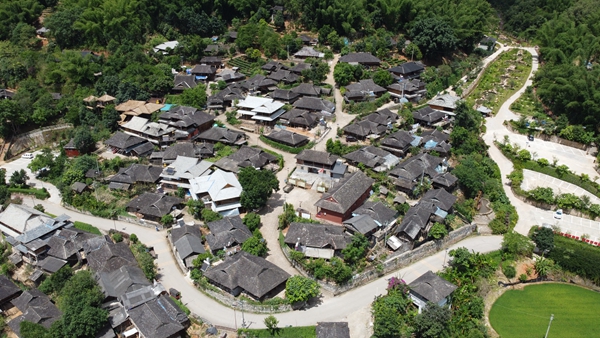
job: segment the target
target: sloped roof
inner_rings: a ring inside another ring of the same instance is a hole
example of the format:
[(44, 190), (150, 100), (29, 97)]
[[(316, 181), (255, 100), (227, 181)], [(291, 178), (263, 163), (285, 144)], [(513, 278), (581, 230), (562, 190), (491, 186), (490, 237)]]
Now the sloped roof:
[(285, 240), (285, 244), (295, 245), (299, 239), (299, 244), (303, 246), (318, 248), (329, 248), (335, 250), (343, 250), (351, 241), (351, 236), (345, 234), (345, 230), (342, 226), (310, 223), (304, 223), (294, 222), (290, 224)]
[(290, 275), (286, 272), (277, 266), (260, 257), (254, 256), (244, 251), (240, 251), (220, 264), (209, 268), (204, 274), (207, 278), (215, 283), (222, 285), (231, 290), (240, 287), (250, 294), (257, 298), (261, 298), (273, 289), (286, 282)]
[(282, 143), (293, 146), (293, 147), (304, 144), (304, 143), (308, 142), (308, 137), (282, 129), (274, 129), (271, 133), (264, 136), (276, 142)]
[(374, 202), (372, 201), (366, 201), (365, 203), (355, 210), (354, 209), (353, 214), (360, 215), (368, 215), (380, 225), (385, 225), (393, 222), (397, 215), (397, 211), (384, 205), (381, 201)]
[(452, 174), (448, 172), (435, 176), (432, 180), (433, 182), (434, 183), (438, 184), (444, 187), (450, 187), (454, 185), (458, 180), (458, 178)]
[(440, 106), (446, 108), (455, 109), (457, 104), (457, 102), (461, 100), (460, 98), (449, 94), (443, 94), (435, 97), (426, 103), (430, 105)]
[(7, 300), (20, 293), (21, 293), (21, 289), (17, 286), (14, 283), (11, 279), (4, 275), (0, 275), (0, 304), (2, 304), (7, 301)]
[(214, 127), (207, 130), (198, 135), (198, 140), (204, 140), (215, 143), (220, 142), (224, 144), (231, 145), (236, 143), (240, 141), (240, 139), (244, 139), (246, 134), (242, 132), (232, 130), (225, 128), (218, 127)]
[(372, 218), (369, 214), (361, 214), (353, 217), (343, 222), (346, 227), (349, 227), (362, 234), (365, 235), (376, 229), (378, 225)]
[(212, 124), (215, 118), (215, 116), (199, 110), (195, 108), (186, 106), (176, 106), (167, 111), (162, 113), (159, 117), (159, 121), (170, 125), (176, 127), (181, 128), (185, 128), (191, 126), (203, 126), (207, 124)]
[(342, 179), (337, 183), (327, 193), (323, 194), (322, 198), (314, 204), (316, 206), (326, 210), (329, 210), (344, 214), (349, 210), (365, 191), (370, 190), (374, 180), (368, 177), (360, 171), (358, 171)]
[(133, 199), (127, 204), (127, 208), (133, 208), (138, 210), (136, 211), (145, 216), (153, 216), (159, 218), (171, 212), (173, 207), (183, 202), (182, 198), (155, 193), (147, 192)]
[(437, 207), (445, 211), (449, 211), (453, 206), (457, 199), (457, 197), (451, 194), (444, 189), (432, 189), (423, 195), (422, 200), (430, 201), (432, 203)]
[(401, 163), (388, 173), (392, 176), (412, 180), (420, 176), (424, 173), (430, 177), (434, 177), (439, 174), (435, 169), (443, 162), (443, 158), (424, 153), (422, 153), (416, 156), (413, 156)]
[(425, 67), (422, 63), (413, 61), (410, 61), (388, 69), (388, 71), (394, 73), (403, 75), (410, 74), (421, 71), (423, 71)]
[(98, 249), (87, 253), (88, 266), (97, 273), (112, 272), (117, 270), (124, 266), (137, 266), (138, 264), (126, 243), (122, 242), (116, 244), (103, 242)]
[(449, 282), (435, 274), (430, 270), (419, 277), (411, 283), (409, 284), (410, 292), (418, 295), (425, 300), (433, 303), (437, 303), (448, 296), (457, 289), (457, 286)]
[(287, 83), (291, 83), (296, 82), (300, 79), (300, 76), (288, 70), (285, 70), (281, 69), (279, 70), (271, 73), (268, 77), (268, 78), (279, 82), (282, 81)]
[(76, 192), (78, 193), (82, 193), (87, 187), (88, 186), (84, 183), (80, 182), (75, 182), (71, 185), (71, 189)]
[(305, 96), (294, 102), (293, 106), (296, 108), (309, 110), (316, 111), (325, 111), (331, 113), (335, 112), (335, 104), (329, 101), (325, 100), (315, 97), (307, 97)]
[(196, 65), (191, 69), (191, 73), (194, 74), (215, 74), (216, 72), (216, 70), (214, 66), (203, 64), (199, 65)]
[(437, 110), (432, 109), (432, 108), (428, 106), (413, 112), (412, 114), (414, 119), (419, 121), (423, 121), (429, 123), (434, 123), (441, 120), (445, 115), (446, 117), (447, 113)]
[(162, 168), (157, 166), (137, 164), (133, 164), (127, 168), (120, 168), (118, 173), (110, 179), (110, 182), (124, 183), (129, 184), (133, 184), (138, 182), (153, 183), (157, 182), (159, 180)]
[(13, 331), (18, 336), (20, 336), (20, 323), (23, 321), (27, 321), (39, 324), (47, 328), (60, 318), (61, 314), (60, 310), (53, 304), (47, 296), (37, 289), (30, 289), (32, 290), (25, 291), (16, 299), (12, 300), (12, 304), (20, 310), (23, 314), (11, 320), (8, 324)]
[(365, 63), (369, 64), (372, 63), (376, 63), (378, 64), (382, 61), (370, 53), (360, 52), (358, 53), (350, 53), (341, 57), (340, 56), (339, 62), (356, 63)]
[(429, 221), (430, 216), (435, 212), (435, 206), (431, 203), (427, 201), (422, 200), (414, 206), (410, 207), (397, 230), (397, 233), (404, 233), (413, 240), (415, 240), (421, 231), (425, 229)]
[(320, 58), (324, 57), (324, 53), (317, 51), (312, 47), (304, 46), (298, 51), (294, 54), (294, 56), (299, 57), (311, 57)]
[(373, 146), (366, 146), (345, 155), (344, 154), (344, 158), (354, 163), (361, 163), (370, 168), (374, 168), (379, 166), (385, 163), (385, 158), (383, 157), (390, 155), (390, 153), (386, 151)]
[(205, 236), (210, 247), (213, 251), (221, 249), (224, 247), (230, 247), (244, 242), (253, 235), (238, 215), (233, 217), (224, 217), (223, 219), (208, 223), (209, 228), (211, 233)]
[(208, 193), (212, 201), (219, 201), (239, 198), (242, 192), (242, 187), (241, 185), (233, 173), (224, 171), (220, 169), (216, 169), (211, 175), (198, 177), (195, 178), (190, 181), (191, 185), (191, 192), (194, 194), (199, 194)]
[(350, 338), (350, 332), (349, 327), (347, 322), (318, 322), (316, 328), (316, 338)]
[(145, 338), (160, 338), (169, 337), (184, 330), (189, 322), (189, 320), (179, 307), (167, 296), (161, 295), (155, 299), (147, 302), (128, 311), (131, 320)]
[(392, 148), (402, 150), (409, 146), (415, 140), (415, 136), (404, 130), (400, 130), (391, 134), (385, 138), (381, 141), (381, 145)]
[(228, 171), (236, 173), (242, 168), (249, 167), (253, 167), (259, 169), (270, 163), (273, 163), (277, 161), (277, 157), (260, 149), (246, 146), (242, 146), (234, 153), (224, 158), (219, 159), (214, 165), (219, 168)]
[(171, 229), (171, 238), (174, 245), (177, 249), (177, 251), (181, 259), (184, 260), (188, 257), (194, 254), (200, 254), (205, 252), (204, 246), (201, 241), (201, 237), (202, 235), (199, 228), (196, 226), (186, 226)]
[(359, 136), (364, 138), (370, 135), (379, 135), (383, 133), (388, 129), (387, 126), (378, 124), (378, 123), (370, 121), (365, 119), (365, 120), (358, 121), (348, 125), (343, 128), (345, 132)]
[(300, 95), (305, 96), (320, 96), (321, 92), (321, 88), (312, 84), (308, 83), (301, 83), (301, 84), (297, 86), (292, 88), (291, 91)]
[(145, 276), (144, 272), (137, 266), (123, 266), (117, 270), (107, 273), (109, 272), (98, 273), (97, 276), (98, 283), (105, 297), (110, 297), (117, 298), (127, 293), (151, 284)]
[(51, 217), (35, 209), (24, 205), (10, 204), (0, 215), (0, 222), (11, 228), (2, 230), (12, 236), (16, 236), (44, 224), (52, 219)]
[(386, 89), (378, 85), (371, 79), (363, 79), (365, 80), (360, 80), (359, 82), (351, 84), (346, 86), (346, 90), (350, 92), (358, 92), (360, 93), (365, 92), (382, 93), (386, 92)]
[(105, 141), (105, 144), (109, 146), (121, 149), (128, 149), (140, 144), (147, 142), (145, 139), (135, 136), (124, 133), (120, 131), (116, 131), (110, 138)]
[(290, 90), (282, 89), (277, 89), (271, 93), (271, 97), (276, 100), (280, 100), (289, 101), (293, 100), (299, 97), (299, 94), (294, 92)]
[(294, 157), (298, 160), (306, 161), (325, 165), (330, 166), (336, 163), (339, 158), (338, 156), (326, 152), (308, 149), (307, 148)]
[(173, 88), (175, 89), (179, 89), (186, 90), (184, 89), (194, 88), (197, 86), (194, 75), (176, 75), (174, 78), (174, 84)]

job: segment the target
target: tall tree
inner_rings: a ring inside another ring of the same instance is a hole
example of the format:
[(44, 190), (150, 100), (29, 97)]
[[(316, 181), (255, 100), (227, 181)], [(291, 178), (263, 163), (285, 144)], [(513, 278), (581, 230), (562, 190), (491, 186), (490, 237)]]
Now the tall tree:
[(452, 52), (457, 47), (457, 41), (452, 28), (449, 24), (439, 17), (427, 17), (417, 20), (414, 24), (411, 30), (411, 34), (413, 37), (412, 42), (416, 44), (426, 58), (438, 57)]
[(239, 172), (238, 177), (240, 183), (243, 189), (241, 196), (241, 201), (242, 207), (248, 210), (260, 209), (267, 204), (268, 198), (272, 195), (273, 191), (279, 189), (279, 182), (273, 172), (269, 170), (258, 170), (252, 167), (246, 167)]

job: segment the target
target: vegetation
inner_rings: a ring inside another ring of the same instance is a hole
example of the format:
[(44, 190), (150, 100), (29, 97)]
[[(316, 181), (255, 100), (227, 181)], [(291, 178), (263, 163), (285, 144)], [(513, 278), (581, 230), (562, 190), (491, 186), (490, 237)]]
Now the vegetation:
[(352, 266), (354, 266), (362, 260), (367, 254), (369, 247), (369, 240), (363, 235), (358, 233), (353, 236), (351, 241), (342, 251), (342, 255), (346, 263)]
[(269, 197), (272, 195), (273, 191), (279, 190), (279, 182), (273, 172), (268, 170), (257, 170), (252, 167), (246, 167), (239, 171), (238, 178), (243, 190), (240, 200), (242, 207), (248, 210), (252, 210), (259, 209), (265, 206)]
[(131, 242), (130, 246), (131, 250), (139, 265), (148, 280), (152, 281), (156, 278), (157, 272), (157, 268), (154, 262), (154, 259), (149, 252), (149, 248), (140, 242), (136, 243)]
[(596, 263), (600, 257), (600, 248), (572, 239), (567, 238), (554, 234), (554, 248), (548, 253), (547, 257), (551, 259), (563, 269), (577, 274), (582, 277), (590, 279), (596, 284), (600, 283), (600, 266)]
[(90, 224), (82, 222), (76, 221), (73, 223), (74, 227), (81, 230), (86, 231), (90, 233), (98, 235), (102, 235), (101, 231), (97, 228)]
[(263, 135), (259, 137), (261, 141), (268, 145), (273, 147), (274, 148), (288, 152), (294, 154), (298, 154), (304, 150), (305, 149), (310, 149), (315, 145), (314, 141), (309, 142), (303, 146), (297, 147), (291, 147), (281, 143), (276, 142), (267, 138)]
[(327, 139), (326, 144), (326, 151), (330, 153), (335, 155), (342, 156), (362, 148), (362, 146), (360, 145), (353, 145), (351, 146), (342, 144), (340, 140)]
[[(275, 337), (284, 337), (307, 338), (316, 338), (316, 333), (315, 326), (307, 326), (305, 327), (286, 327), (278, 328)], [(244, 334), (250, 338), (259, 338), (263, 337), (268, 338), (274, 337), (273, 333), (268, 329), (239, 329), (237, 334)]]
[(320, 295), (320, 287), (318, 283), (312, 279), (301, 276), (292, 276), (287, 280), (286, 285), (286, 299), (291, 303), (305, 302), (316, 296)]
[(253, 232), (261, 227), (261, 222), (260, 215), (253, 212), (250, 212), (246, 214), (242, 220), (243, 222), (248, 228), (251, 232)]
[[(498, 334), (504, 337), (542, 337), (547, 329), (551, 314), (555, 317), (550, 329), (550, 336), (588, 337), (596, 325), (597, 319), (595, 315), (600, 309), (600, 294), (574, 285), (552, 283), (526, 286), (523, 290), (507, 290), (492, 306), (489, 316), (491, 324)], [(571, 325), (576, 321), (577, 325)]]
[(253, 255), (263, 257), (268, 253), (268, 248), (265, 240), (262, 236), (260, 230), (255, 230), (252, 236), (245, 241), (240, 248), (245, 251)]

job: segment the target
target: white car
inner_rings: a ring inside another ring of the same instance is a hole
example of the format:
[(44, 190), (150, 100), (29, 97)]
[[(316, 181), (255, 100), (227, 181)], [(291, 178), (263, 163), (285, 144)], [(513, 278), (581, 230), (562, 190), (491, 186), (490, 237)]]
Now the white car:
[(21, 157), (21, 158), (28, 159), (32, 159), (34, 158), (34, 154), (32, 153), (24, 153)]
[(554, 214), (554, 218), (557, 219), (562, 219), (563, 215), (563, 213), (562, 209), (558, 209)]

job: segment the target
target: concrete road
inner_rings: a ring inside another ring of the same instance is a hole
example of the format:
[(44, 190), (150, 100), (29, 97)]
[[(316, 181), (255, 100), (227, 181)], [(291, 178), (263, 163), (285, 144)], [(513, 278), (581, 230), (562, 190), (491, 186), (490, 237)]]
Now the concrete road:
[(576, 185), (563, 181), (554, 177), (530, 170), (524, 169), (523, 172), (523, 180), (521, 188), (527, 191), (532, 190), (538, 187), (547, 187), (552, 188), (555, 195), (567, 193), (570, 193), (580, 197), (583, 196), (589, 196), (591, 204), (600, 204), (600, 198)]

